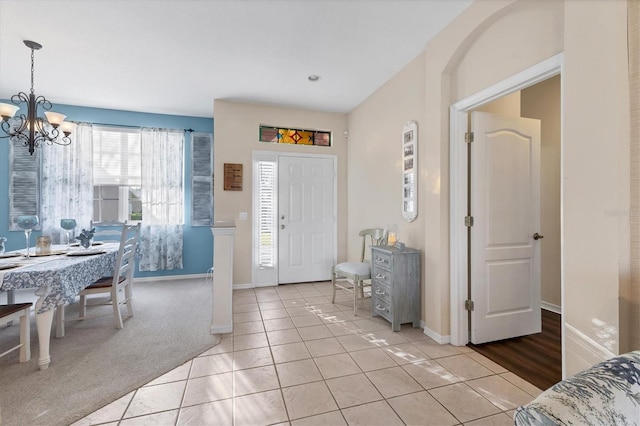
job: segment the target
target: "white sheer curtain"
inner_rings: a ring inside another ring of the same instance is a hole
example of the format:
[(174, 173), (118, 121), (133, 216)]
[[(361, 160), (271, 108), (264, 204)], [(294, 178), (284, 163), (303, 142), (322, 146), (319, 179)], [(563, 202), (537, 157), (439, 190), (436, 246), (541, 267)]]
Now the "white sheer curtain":
[(66, 243), (65, 231), (60, 228), (60, 220), (64, 218), (71, 218), (77, 221), (76, 234), (79, 229), (89, 226), (92, 216), (93, 197), (92, 176), (92, 125), (83, 123), (78, 125), (71, 137), (73, 142), (68, 146), (50, 145), (46, 144), (41, 147), (42, 153), (42, 171), (40, 221), (43, 235), (51, 235), (54, 243)]
[(184, 188), (183, 181), (183, 165), (184, 131), (143, 128), (141, 132), (142, 176), (142, 225), (140, 239), (142, 257), (139, 263), (139, 270), (144, 271), (182, 269), (183, 265)]

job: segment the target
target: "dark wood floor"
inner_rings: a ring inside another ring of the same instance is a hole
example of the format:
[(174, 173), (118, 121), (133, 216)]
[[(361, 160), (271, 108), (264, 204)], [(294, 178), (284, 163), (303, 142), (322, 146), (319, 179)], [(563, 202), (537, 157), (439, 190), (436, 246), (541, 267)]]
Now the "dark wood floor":
[(542, 309), (542, 333), (478, 345), (468, 344), (469, 347), (478, 352), (541, 389), (544, 390), (561, 380), (562, 373), (561, 366), (561, 315)]

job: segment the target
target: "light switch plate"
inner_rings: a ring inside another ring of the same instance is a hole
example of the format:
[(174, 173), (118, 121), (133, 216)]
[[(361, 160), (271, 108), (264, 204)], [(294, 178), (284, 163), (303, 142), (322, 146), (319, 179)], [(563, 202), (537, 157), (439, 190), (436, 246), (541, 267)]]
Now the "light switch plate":
[(246, 221), (248, 217), (248, 213), (246, 212), (240, 212), (239, 215), (239, 220), (244, 221)]

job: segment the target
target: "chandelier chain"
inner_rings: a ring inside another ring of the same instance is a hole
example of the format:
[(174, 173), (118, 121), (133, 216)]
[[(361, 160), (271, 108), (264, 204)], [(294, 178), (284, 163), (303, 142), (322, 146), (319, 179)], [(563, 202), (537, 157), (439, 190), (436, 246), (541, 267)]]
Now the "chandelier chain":
[(35, 49), (31, 48), (31, 92), (29, 93), (34, 94), (34, 50)]

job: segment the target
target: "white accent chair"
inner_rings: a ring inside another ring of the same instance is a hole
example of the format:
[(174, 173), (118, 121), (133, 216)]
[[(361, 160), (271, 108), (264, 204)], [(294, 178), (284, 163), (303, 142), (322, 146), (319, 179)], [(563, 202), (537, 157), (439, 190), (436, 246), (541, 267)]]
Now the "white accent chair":
[[(112, 305), (116, 328), (120, 329), (123, 328), (123, 322), (120, 310), (120, 305), (126, 304), (129, 318), (133, 316), (132, 303), (132, 289), (133, 275), (135, 267), (135, 254), (140, 232), (140, 224), (134, 225), (128, 225), (124, 224), (121, 229), (121, 234), (120, 245), (113, 277), (103, 277), (80, 292), (80, 297), (79, 318), (82, 319), (86, 318), (86, 310), (87, 306), (100, 305)], [(110, 294), (110, 301), (103, 303), (95, 303), (87, 304), (87, 296), (96, 294)], [(124, 298), (120, 297), (119, 294), (124, 294)]]
[(5, 325), (19, 319), (20, 335), (20, 343), (16, 346), (0, 354), (0, 357), (5, 355), (17, 349), (20, 349), (19, 360), (21, 363), (29, 361), (31, 357), (30, 344), (30, 310), (33, 303), (21, 303), (17, 304), (0, 305), (0, 325)]
[[(135, 225), (122, 225), (119, 249), (113, 276), (102, 277), (80, 292), (79, 317), (67, 320), (82, 320), (105, 315), (86, 316), (87, 307), (109, 305), (113, 306), (113, 314), (117, 330), (123, 328), (123, 319), (120, 310), (120, 305), (126, 304), (129, 318), (133, 316), (132, 301), (132, 288), (136, 249), (140, 233), (140, 224)], [(57, 312), (56, 335), (60, 337), (64, 335), (64, 305), (58, 305)], [(105, 295), (109, 298), (87, 298), (97, 294)]]
[[(341, 289), (349, 291), (353, 293), (353, 301), (354, 315), (357, 315), (357, 302), (359, 298), (365, 298), (364, 287), (370, 286), (370, 281), (368, 284), (364, 281), (371, 279), (371, 267), (370, 263), (366, 258), (367, 237), (369, 237), (370, 243), (369, 247), (373, 245), (377, 246), (382, 244), (386, 241), (385, 234), (385, 230), (381, 228), (371, 228), (360, 231), (358, 235), (362, 237), (362, 245), (360, 262), (344, 262), (334, 266), (332, 272), (332, 282), (333, 292), (332, 303), (335, 303), (336, 289)], [(346, 278), (347, 283), (353, 283), (350, 287), (339, 284), (344, 281), (337, 282), (341, 278)]]

